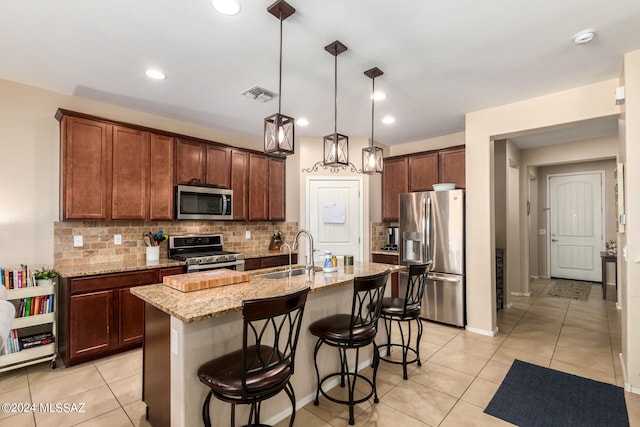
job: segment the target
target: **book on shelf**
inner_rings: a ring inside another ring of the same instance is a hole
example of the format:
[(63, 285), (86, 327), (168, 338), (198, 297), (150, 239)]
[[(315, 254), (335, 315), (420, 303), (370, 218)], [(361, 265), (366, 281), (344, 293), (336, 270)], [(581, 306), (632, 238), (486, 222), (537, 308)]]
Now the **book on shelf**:
[(55, 341), (55, 337), (54, 337), (52, 332), (44, 332), (37, 334), (31, 335), (19, 338), (19, 349), (24, 350), (35, 347), (52, 343)]
[(26, 317), (54, 312), (53, 300), (55, 295), (51, 294), (49, 295), (45, 295), (23, 298), (18, 301), (16, 308), (16, 317)]
[(0, 267), (0, 285), (3, 286), (7, 289), (15, 289), (36, 286), (34, 274), (28, 266), (23, 264), (18, 268), (14, 268)]

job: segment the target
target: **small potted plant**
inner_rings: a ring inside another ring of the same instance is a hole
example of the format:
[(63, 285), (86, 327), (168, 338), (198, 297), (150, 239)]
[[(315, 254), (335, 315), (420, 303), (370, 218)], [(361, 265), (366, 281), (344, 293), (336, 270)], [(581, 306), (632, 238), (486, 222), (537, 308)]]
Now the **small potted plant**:
[(36, 281), (36, 285), (39, 286), (52, 285), (53, 279), (59, 276), (59, 272), (54, 269), (44, 268), (34, 271), (34, 277)]

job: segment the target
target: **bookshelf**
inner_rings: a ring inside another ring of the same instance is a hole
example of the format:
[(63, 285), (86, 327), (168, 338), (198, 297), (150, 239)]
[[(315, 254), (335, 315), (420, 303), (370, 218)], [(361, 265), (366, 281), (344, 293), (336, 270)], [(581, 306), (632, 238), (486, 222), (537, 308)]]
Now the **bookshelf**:
[[(56, 326), (56, 310), (57, 302), (56, 283), (50, 285), (40, 286), (30, 286), (14, 289), (7, 289), (7, 300), (13, 303), (16, 308), (16, 317), (13, 321), (12, 329), (17, 331), (18, 336), (22, 337), (47, 331), (52, 333), (54, 342), (40, 345), (7, 354), (0, 355), (0, 373), (30, 365), (49, 361), (53, 370), (56, 366), (57, 349), (55, 340), (57, 335)], [(27, 301), (34, 304), (38, 300), (38, 315), (34, 309), (32, 314), (20, 316), (22, 307), (23, 312)], [(51, 304), (46, 302), (53, 298)], [(44, 301), (41, 305), (40, 301)]]

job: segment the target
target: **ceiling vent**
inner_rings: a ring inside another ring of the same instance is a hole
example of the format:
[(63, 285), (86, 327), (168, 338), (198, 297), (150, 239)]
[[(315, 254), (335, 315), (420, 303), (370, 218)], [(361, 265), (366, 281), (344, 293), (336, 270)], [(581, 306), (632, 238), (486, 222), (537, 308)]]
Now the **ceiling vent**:
[(266, 102), (279, 95), (274, 92), (268, 90), (257, 85), (256, 85), (242, 92), (242, 95), (255, 100), (262, 103)]

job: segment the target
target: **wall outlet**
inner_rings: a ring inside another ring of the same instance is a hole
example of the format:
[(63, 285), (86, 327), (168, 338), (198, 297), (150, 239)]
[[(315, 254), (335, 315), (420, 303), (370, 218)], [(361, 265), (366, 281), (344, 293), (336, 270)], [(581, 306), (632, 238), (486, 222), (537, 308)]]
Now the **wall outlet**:
[(122, 243), (122, 235), (118, 234), (117, 234), (115, 235), (114, 236), (114, 245), (121, 245)]
[(82, 247), (83, 245), (83, 236), (81, 235), (77, 235), (73, 236), (73, 246), (76, 247)]
[(250, 230), (246, 230), (245, 233), (245, 237), (246, 239), (250, 239), (251, 237), (251, 232)]

